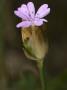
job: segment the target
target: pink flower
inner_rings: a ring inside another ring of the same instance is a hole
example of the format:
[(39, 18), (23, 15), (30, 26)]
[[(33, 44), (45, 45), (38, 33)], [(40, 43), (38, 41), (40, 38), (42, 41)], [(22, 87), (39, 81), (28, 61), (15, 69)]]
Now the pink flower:
[(22, 4), (21, 7), (20, 7), (16, 10), (14, 11), (15, 15), (16, 15), (21, 18), (22, 18), (22, 22), (19, 23), (19, 25), (18, 23), (16, 27), (18, 28), (22, 27), (20, 28), (24, 27), (22, 28), (33, 26), (40, 26), (44, 23), (42, 22), (47, 22), (47, 20), (43, 18), (46, 16), (50, 13), (50, 8), (48, 8), (48, 4), (43, 4), (38, 10), (36, 14), (35, 13), (35, 8), (33, 2), (28, 2), (26, 6), (26, 4)]

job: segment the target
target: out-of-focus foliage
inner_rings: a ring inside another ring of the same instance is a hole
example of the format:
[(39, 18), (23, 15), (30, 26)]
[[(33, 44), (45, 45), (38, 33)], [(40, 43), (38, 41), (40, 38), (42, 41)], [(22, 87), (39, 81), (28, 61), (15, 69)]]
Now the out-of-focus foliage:
[(52, 78), (49, 80), (48, 81), (47, 89), (48, 88), (47, 90), (67, 90), (67, 84), (66, 86), (67, 82), (67, 70), (65, 71), (56, 77), (54, 78)]
[[(40, 84), (32, 73), (27, 72), (27, 74), (26, 72), (23, 76), (23, 78), (21, 78), (18, 80), (10, 82), (11, 86), (10, 84), (10, 88), (7, 89), (10, 90), (41, 90), (39, 84), (40, 86)], [(65, 71), (61, 74), (57, 76), (54, 78), (49, 78), (47, 82), (47, 90), (67, 90), (67, 82), (66, 84), (67, 80), (67, 70)]]
[[(15, 26), (21, 20), (14, 16), (14, 11), (17, 7), (21, 5), (21, 3), (25, 3), (28, 2), (29, 0), (0, 0), (0, 90), (41, 90), (39, 75), (39, 72), (37, 67), (35, 61), (28, 60), (25, 56), (23, 51), (22, 49), (21, 32), (18, 28), (18, 31)], [(43, 28), (45, 32), (44, 35), (46, 35), (48, 39), (49, 44), (49, 48), (48, 53), (46, 57), (44, 62), (46, 62), (46, 68), (47, 76), (46, 74), (47, 86), (47, 90), (67, 90), (67, 0), (30, 0), (31, 1), (32, 1), (35, 3), (36, 9), (42, 4), (44, 3), (48, 3), (50, 8), (51, 8), (51, 12), (49, 16), (46, 17), (48, 21), (47, 26), (44, 23)], [(45, 64), (44, 67), (45, 69)], [(45, 29), (46, 27), (46, 31)]]

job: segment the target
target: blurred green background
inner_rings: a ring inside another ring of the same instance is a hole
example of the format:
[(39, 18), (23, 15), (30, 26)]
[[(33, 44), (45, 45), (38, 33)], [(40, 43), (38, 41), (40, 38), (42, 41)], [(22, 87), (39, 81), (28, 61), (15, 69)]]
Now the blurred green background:
[[(45, 67), (46, 66), (46, 74), (47, 86), (47, 90), (67, 90), (67, 0), (0, 0), (0, 90), (41, 90), (41, 88), (39, 76), (39, 72), (35, 61), (29, 60), (26, 58), (22, 49), (22, 45), (21, 34), (20, 30), (16, 28), (16, 24), (19, 22), (19, 18), (17, 18), (14, 14), (14, 10), (18, 8), (22, 3), (26, 3), (30, 1), (33, 1), (35, 5), (36, 9), (37, 10), (39, 6), (43, 4), (44, 3), (48, 3), (50, 8), (51, 8), (51, 14), (46, 17), (48, 21), (47, 25), (47, 29), (45, 33), (46, 33), (48, 40), (49, 44), (49, 48), (48, 53), (44, 61), (47, 64), (43, 66)], [(43, 29), (45, 29), (44, 27)]]

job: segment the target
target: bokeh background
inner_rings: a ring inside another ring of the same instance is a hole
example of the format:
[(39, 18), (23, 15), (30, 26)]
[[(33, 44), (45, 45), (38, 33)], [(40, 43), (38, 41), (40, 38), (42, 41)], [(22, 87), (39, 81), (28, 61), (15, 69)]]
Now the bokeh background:
[[(46, 65), (44, 64), (44, 68), (46, 67), (46, 76), (47, 86), (47, 90), (67, 90), (67, 0), (0, 0), (0, 90), (42, 90), (39, 88), (41, 88), (39, 76), (39, 72), (35, 61), (29, 60), (26, 58), (22, 49), (22, 45), (21, 34), (20, 29), (18, 29), (17, 30), (16, 25), (20, 20), (14, 14), (14, 10), (18, 8), (22, 3), (26, 3), (30, 1), (33, 1), (35, 5), (37, 11), (38, 7), (44, 3), (48, 3), (50, 8), (51, 8), (51, 13), (46, 18), (48, 21), (48, 23), (44, 25), (46, 25), (47, 29), (45, 32), (48, 39), (49, 44), (49, 48), (48, 53), (44, 61), (44, 63), (46, 62)], [(46, 27), (42, 28), (45, 29), (45, 28)]]

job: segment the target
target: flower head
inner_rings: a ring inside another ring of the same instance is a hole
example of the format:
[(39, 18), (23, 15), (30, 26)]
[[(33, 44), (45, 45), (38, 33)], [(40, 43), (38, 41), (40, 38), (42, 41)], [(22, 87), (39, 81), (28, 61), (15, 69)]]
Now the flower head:
[(21, 21), (19, 24), (18, 23), (16, 27), (18, 28), (22, 27), (20, 28), (24, 27), (22, 28), (33, 26), (40, 26), (44, 23), (42, 22), (47, 22), (47, 20), (43, 18), (46, 16), (50, 13), (50, 8), (48, 8), (48, 4), (43, 4), (38, 10), (36, 14), (35, 13), (35, 8), (33, 2), (28, 2), (26, 6), (26, 4), (22, 4), (21, 7), (20, 7), (16, 10), (14, 11), (15, 15), (16, 15), (22, 19), (22, 23)]

